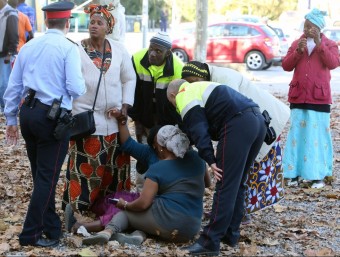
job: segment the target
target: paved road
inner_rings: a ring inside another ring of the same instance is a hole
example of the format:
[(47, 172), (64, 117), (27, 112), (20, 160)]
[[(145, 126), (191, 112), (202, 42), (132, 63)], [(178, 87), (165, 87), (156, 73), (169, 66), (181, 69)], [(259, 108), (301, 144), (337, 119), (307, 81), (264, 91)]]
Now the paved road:
[[(284, 72), (281, 66), (275, 66), (277, 67), (272, 67), (265, 71), (247, 71), (246, 74), (253, 82), (254, 84), (262, 87), (270, 92), (275, 93), (275, 92), (280, 93), (288, 93), (288, 86), (290, 82), (294, 72)], [(331, 83), (332, 93), (335, 94), (340, 94), (340, 68), (331, 71), (332, 77)]]

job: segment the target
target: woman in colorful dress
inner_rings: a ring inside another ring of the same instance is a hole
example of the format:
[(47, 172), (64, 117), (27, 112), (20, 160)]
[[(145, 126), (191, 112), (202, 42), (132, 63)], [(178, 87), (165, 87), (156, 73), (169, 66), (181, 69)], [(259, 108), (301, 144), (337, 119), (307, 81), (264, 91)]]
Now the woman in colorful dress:
[(110, 193), (122, 190), (130, 191), (130, 156), (122, 153), (119, 148), (118, 124), (116, 119), (108, 117), (107, 112), (114, 107), (122, 108), (122, 113), (126, 116), (128, 107), (133, 105), (136, 77), (131, 61), (131, 57), (124, 46), (119, 42), (106, 38), (106, 35), (111, 33), (115, 23), (113, 16), (110, 12), (111, 6), (102, 6), (93, 4), (83, 10), (90, 15), (89, 31), (90, 37), (78, 43), (82, 62), (82, 72), (86, 83), (87, 93), (73, 102), (73, 115), (82, 112), (92, 109), (96, 93), (103, 56), (103, 50), (105, 46), (103, 73), (94, 110), (94, 117), (96, 125), (96, 130), (94, 134), (79, 140), (70, 141), (69, 155), (63, 203), (63, 210), (69, 203), (73, 211), (81, 212), (90, 210), (96, 200)]
[(277, 137), (275, 141), (269, 145), (264, 142), (255, 162), (248, 175), (246, 199), (245, 201), (246, 213), (249, 214), (278, 202), (283, 196), (283, 182), (282, 159), (280, 135), (284, 128), (289, 118), (289, 108), (283, 103), (266, 91), (255, 86), (244, 76), (240, 73), (234, 70), (228, 68), (213, 66), (196, 61), (191, 61), (184, 65), (182, 72), (182, 78), (191, 83), (198, 81), (211, 81), (220, 83), (230, 87), (251, 99), (259, 105), (262, 111), (267, 110), (272, 119), (270, 124), (275, 130)]

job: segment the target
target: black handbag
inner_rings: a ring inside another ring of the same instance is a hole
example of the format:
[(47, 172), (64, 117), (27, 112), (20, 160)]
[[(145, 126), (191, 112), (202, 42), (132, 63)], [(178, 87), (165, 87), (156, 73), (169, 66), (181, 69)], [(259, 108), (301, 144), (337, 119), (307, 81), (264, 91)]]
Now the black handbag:
[(94, 116), (94, 112), (91, 108), (91, 110), (83, 112), (80, 113), (73, 116), (74, 120), (74, 124), (72, 128), (71, 129), (71, 135), (70, 139), (73, 140), (78, 140), (83, 138), (92, 134), (96, 131)]
[(92, 109), (90, 110), (73, 115), (74, 120), (74, 124), (72, 128), (71, 129), (71, 135), (70, 139), (73, 140), (78, 140), (88, 136), (94, 133), (96, 130), (94, 115), (94, 109), (98, 93), (103, 71), (103, 67), (105, 59), (105, 50), (106, 40), (104, 40), (104, 48), (103, 53), (102, 64), (100, 70), (100, 74), (99, 78), (95, 97)]

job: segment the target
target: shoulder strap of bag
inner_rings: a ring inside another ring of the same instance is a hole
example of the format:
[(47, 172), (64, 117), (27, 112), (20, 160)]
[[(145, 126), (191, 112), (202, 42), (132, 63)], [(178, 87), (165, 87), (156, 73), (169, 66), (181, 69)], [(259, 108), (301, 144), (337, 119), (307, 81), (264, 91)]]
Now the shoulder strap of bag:
[(93, 106), (92, 109), (93, 112), (94, 110), (94, 109), (96, 102), (97, 97), (100, 84), (103, 72), (103, 68), (105, 59), (105, 55), (106, 43), (106, 39), (104, 39), (104, 42), (102, 62), (100, 70), (100, 74), (97, 87), (96, 92), (96, 93)]

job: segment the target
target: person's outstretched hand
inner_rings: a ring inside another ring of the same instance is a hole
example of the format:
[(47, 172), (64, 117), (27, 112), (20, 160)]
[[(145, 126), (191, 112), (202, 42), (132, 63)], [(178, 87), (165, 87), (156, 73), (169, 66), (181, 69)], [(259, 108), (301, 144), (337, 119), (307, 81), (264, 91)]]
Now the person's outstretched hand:
[(217, 167), (216, 163), (214, 163), (210, 165), (210, 167), (212, 171), (214, 174), (215, 179), (218, 181), (222, 178), (222, 176), (223, 170)]
[(131, 106), (128, 104), (123, 104), (122, 107), (121, 112), (124, 117), (125, 115), (126, 120), (128, 115), (128, 110)]
[(16, 125), (6, 126), (6, 143), (10, 145), (16, 145), (19, 138), (18, 127)]
[(113, 107), (115, 108), (111, 108), (106, 111), (108, 118), (113, 118), (111, 117), (115, 118), (124, 125), (126, 122), (126, 116), (123, 115), (121, 110), (117, 109), (119, 108)]

